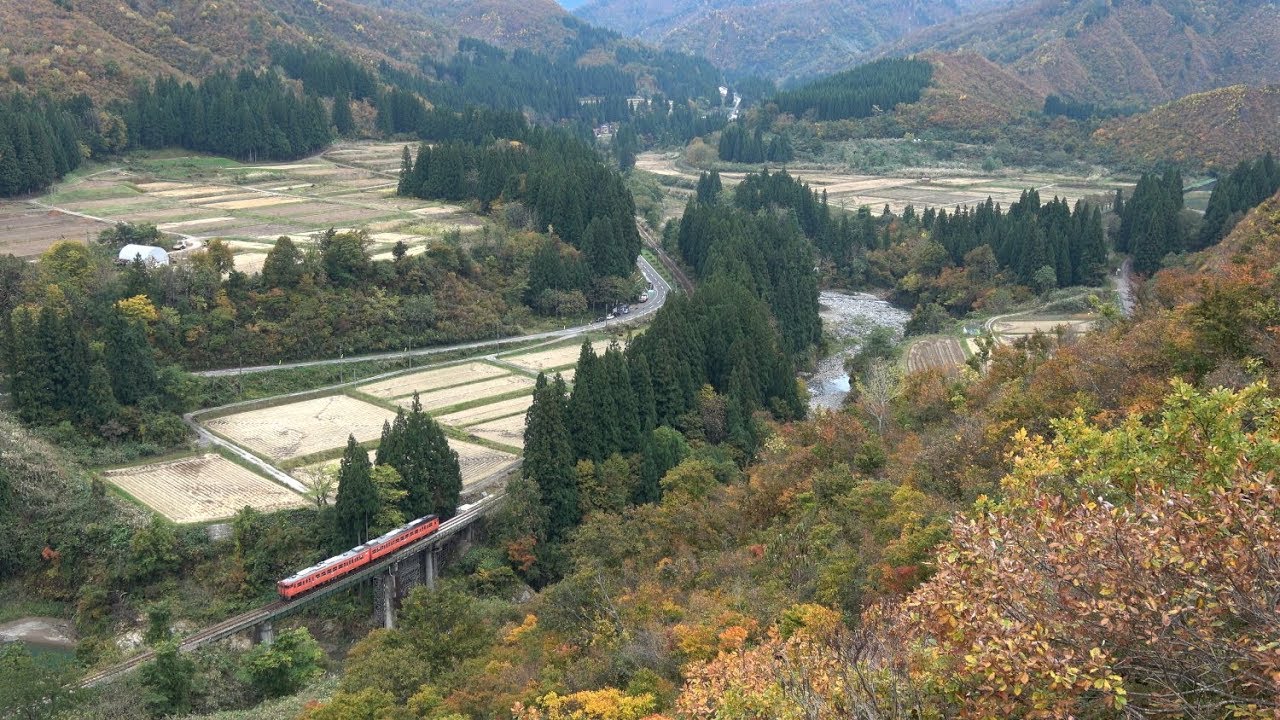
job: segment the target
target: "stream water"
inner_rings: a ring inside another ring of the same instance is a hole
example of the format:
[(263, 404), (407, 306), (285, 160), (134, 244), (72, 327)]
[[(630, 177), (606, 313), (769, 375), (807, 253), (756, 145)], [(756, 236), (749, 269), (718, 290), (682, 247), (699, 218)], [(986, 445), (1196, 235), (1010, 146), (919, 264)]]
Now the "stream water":
[(845, 360), (858, 352), (861, 340), (877, 327), (888, 327), (893, 329), (900, 339), (911, 314), (871, 294), (834, 291), (824, 291), (819, 295), (820, 311), (826, 335), (839, 350), (821, 359), (813, 375), (806, 380), (810, 396), (810, 408), (839, 409), (850, 390), (850, 379), (844, 368)]

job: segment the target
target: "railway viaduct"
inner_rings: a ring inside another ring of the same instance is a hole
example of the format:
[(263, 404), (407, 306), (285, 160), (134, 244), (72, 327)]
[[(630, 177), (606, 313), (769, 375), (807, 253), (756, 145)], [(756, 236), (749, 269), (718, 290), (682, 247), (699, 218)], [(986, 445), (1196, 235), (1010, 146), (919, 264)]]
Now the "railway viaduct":
[[(517, 462), (479, 482), (472, 491), (473, 496), (485, 489), (489, 490), (461, 507), (456, 515), (440, 525), (436, 532), (359, 571), (295, 599), (273, 602), (202, 629), (180, 640), (178, 647), (181, 652), (191, 652), (205, 645), (248, 631), (255, 642), (271, 643), (274, 638), (274, 621), (335, 593), (368, 581), (373, 581), (375, 604), (373, 617), (386, 628), (395, 628), (395, 616), (400, 603), (412, 588), (418, 585), (434, 587), (442, 562), (451, 555), (460, 554), (472, 542), (480, 521), (500, 506), (503, 499), (502, 491), (508, 479), (521, 470)], [(104, 684), (137, 669), (154, 658), (154, 653), (148, 650), (118, 664), (92, 673), (81, 680), (80, 686), (85, 688)]]

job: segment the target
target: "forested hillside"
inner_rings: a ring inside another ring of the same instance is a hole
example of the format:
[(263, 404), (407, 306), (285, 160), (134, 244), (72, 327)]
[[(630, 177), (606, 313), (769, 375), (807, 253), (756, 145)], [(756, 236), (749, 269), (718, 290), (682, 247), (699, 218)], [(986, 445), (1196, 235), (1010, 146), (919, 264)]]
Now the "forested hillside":
[[(634, 348), (585, 359), (591, 381), (573, 390), (544, 380), (530, 415), (526, 480), (514, 487), (501, 548), (440, 593), (416, 593), (406, 625), (372, 635), (350, 656), (338, 694), (305, 717), (321, 720), (365, 708), (432, 708), (433, 717), (508, 715), (524, 720), (584, 717), (786, 718), (817, 706), (819, 718), (858, 713), (894, 718), (980, 714), (1006, 717), (1039, 712), (1108, 716), (1121, 709), (1144, 714), (1203, 715), (1224, 701), (1268, 713), (1278, 702), (1267, 678), (1280, 665), (1266, 642), (1280, 625), (1275, 608), (1260, 602), (1280, 581), (1269, 558), (1280, 546), (1274, 520), (1273, 446), (1280, 440), (1269, 327), (1275, 314), (1280, 197), (1252, 211), (1218, 247), (1154, 276), (1135, 320), (1113, 318), (1089, 336), (1035, 336), (991, 350), (985, 373), (949, 377), (935, 370), (895, 378), (895, 392), (882, 397), (868, 380), (852, 410), (781, 425), (757, 415), (754, 458), (740, 470), (724, 455), (745, 449), (733, 431), (736, 400), (725, 405), (712, 375), (690, 413), (672, 418), (649, 410), (647, 387), (662, 387), (655, 374), (621, 372), (649, 350), (648, 339), (665, 337), (676, 317), (697, 317), (698, 298), (666, 310)], [(420, 669), (378, 662), (389, 653), (430, 653), (435, 635), (452, 629), (475, 641), (451, 645), (453, 664)], [(638, 417), (641, 434), (579, 447), (579, 437)], [(530, 603), (510, 604), (511, 574), (546, 586)], [(643, 433), (655, 417), (675, 425)], [(667, 352), (681, 358), (692, 353), (673, 344)]]
[(1176, 161), (1225, 171), (1261, 152), (1280, 152), (1280, 123), (1270, 121), (1280, 115), (1280, 85), (1265, 87), (1233, 86), (1191, 95), (1158, 107), (1146, 113), (1107, 122), (1094, 133), (1094, 140), (1119, 157), (1143, 162)]
[(595, 0), (575, 9), (575, 14), (586, 21), (672, 49), (703, 56), (736, 77), (756, 75), (780, 79), (811, 77), (847, 69), (868, 58), (873, 50), (908, 33), (958, 16), (993, 3), (986, 0), (945, 0), (941, 2), (886, 2), (882, 0), (840, 0), (836, 2), (779, 2), (775, 0), (714, 0), (708, 3), (679, 0), (658, 3), (633, 0)]
[(0, 73), (0, 91), (48, 89), (60, 97), (85, 92), (100, 100), (126, 97), (135, 79), (151, 80), (158, 76), (173, 76), (181, 80), (206, 76), (220, 69), (233, 71), (266, 63), (272, 42), (300, 43), (314, 39), (346, 54), (371, 61), (445, 53), (455, 44), (457, 35), (420, 16), (373, 10), (345, 0), (318, 4), (296, 0), (236, 0), (214, 3), (188, 1), (158, 2), (143, 0), (127, 4), (98, 0), (82, 0), (72, 3), (36, 0), (21, 7), (8, 6), (3, 15), (7, 73)]
[(1194, 2), (1187, 0), (1036, 0), (966, 17), (919, 32), (883, 51), (892, 54), (930, 50), (964, 50), (978, 52), (1016, 72), (1023, 80), (1045, 94), (1056, 93), (1080, 101), (1116, 106), (1157, 104), (1193, 93), (1233, 84), (1266, 85), (1280, 78), (1280, 62), (1271, 50), (1280, 37), (1280, 19), (1271, 4), (1225, 0)]

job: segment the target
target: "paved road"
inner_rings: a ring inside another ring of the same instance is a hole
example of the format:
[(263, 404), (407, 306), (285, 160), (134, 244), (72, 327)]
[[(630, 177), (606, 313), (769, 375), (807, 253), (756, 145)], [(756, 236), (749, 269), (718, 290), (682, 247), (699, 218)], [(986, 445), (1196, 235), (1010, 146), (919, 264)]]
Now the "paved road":
[(1127, 318), (1132, 316), (1135, 304), (1133, 299), (1132, 280), (1132, 259), (1126, 259), (1115, 275), (1111, 276), (1119, 299), (1122, 315)]
[(632, 313), (614, 320), (599, 322), (552, 331), (459, 344), (381, 353), (348, 356), (340, 358), (235, 368), (226, 368), (193, 373), (206, 377), (221, 377), (296, 368), (353, 363), (366, 361), (438, 355), (462, 350), (477, 349), (504, 344), (541, 340), (553, 340), (570, 338), (592, 331), (604, 330), (624, 324), (636, 323), (656, 312), (665, 302), (672, 288), (648, 261), (641, 257), (637, 261), (638, 267), (654, 289), (648, 302), (632, 305)]

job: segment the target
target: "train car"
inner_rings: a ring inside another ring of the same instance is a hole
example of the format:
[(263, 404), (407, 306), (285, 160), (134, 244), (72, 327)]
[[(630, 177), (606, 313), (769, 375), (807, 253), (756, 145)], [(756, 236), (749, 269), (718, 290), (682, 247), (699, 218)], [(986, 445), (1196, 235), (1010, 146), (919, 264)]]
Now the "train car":
[(278, 582), (278, 592), (284, 599), (292, 599), (319, 587), (326, 585), (361, 569), (376, 561), (428, 536), (440, 527), (440, 519), (434, 515), (428, 515), (386, 533), (361, 545), (302, 570)]

